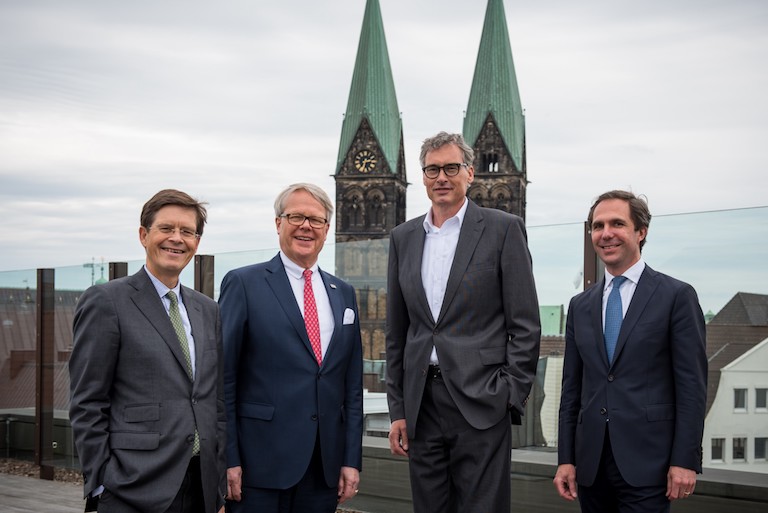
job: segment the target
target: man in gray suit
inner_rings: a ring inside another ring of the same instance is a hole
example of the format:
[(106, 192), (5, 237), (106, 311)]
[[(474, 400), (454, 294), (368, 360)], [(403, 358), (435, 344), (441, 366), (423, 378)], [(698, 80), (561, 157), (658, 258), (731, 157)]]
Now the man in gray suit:
[(420, 158), (424, 174), (422, 179), (432, 204), (427, 214), (396, 227), (391, 234), (389, 258), (386, 342), (388, 403), (392, 423), (389, 438), (392, 454), (408, 456), (415, 512), (508, 512), (510, 507), (510, 484), (511, 418), (520, 421), (535, 373), (540, 343), (540, 320), (530, 257), (522, 218), (497, 210), (478, 207), (465, 196), (474, 176), (474, 153), (460, 135), (442, 132), (424, 141)]
[(177, 190), (162, 190), (143, 206), (139, 238), (146, 251), (146, 265), (134, 275), (89, 288), (80, 298), (74, 316), (74, 346), (69, 364), (71, 388), (70, 419), (85, 481), (86, 510), (113, 513), (165, 512), (213, 513), (222, 511), (226, 489), (224, 453), (226, 416), (224, 408), (221, 330), (218, 306), (213, 300), (180, 284), (179, 275), (196, 253), (206, 220), (206, 209), (200, 202)]

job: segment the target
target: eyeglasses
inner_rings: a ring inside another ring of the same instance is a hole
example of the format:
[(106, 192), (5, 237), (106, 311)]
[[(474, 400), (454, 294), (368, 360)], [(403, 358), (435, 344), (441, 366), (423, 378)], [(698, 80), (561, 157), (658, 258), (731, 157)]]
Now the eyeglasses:
[(467, 166), (467, 163), (450, 163), (443, 166), (432, 165), (424, 167), (422, 169), (426, 177), (430, 179), (434, 179), (438, 177), (441, 170), (444, 172), (447, 177), (451, 177), (456, 176), (459, 172), (462, 166)]
[(283, 214), (278, 217), (285, 218), (291, 225), (298, 226), (302, 226), (307, 219), (311, 227), (317, 229), (325, 227), (328, 222), (326, 218), (312, 216), (308, 216), (301, 214), (295, 213), (290, 214)]
[[(200, 238), (200, 234), (197, 233), (187, 228), (178, 228), (180, 236), (184, 239), (191, 240)], [(168, 235), (175, 233), (176, 229), (174, 226), (166, 225), (159, 225), (154, 227), (148, 227), (147, 230), (154, 228), (158, 231), (163, 234)]]

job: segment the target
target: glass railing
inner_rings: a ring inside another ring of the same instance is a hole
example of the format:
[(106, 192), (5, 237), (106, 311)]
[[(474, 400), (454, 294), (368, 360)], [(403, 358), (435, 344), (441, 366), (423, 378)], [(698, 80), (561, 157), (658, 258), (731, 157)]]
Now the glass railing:
[[(739, 292), (768, 296), (768, 206), (724, 211), (658, 216), (653, 219), (643, 254), (648, 266), (692, 284), (698, 293), (703, 311), (716, 314)], [(34, 270), (0, 272), (0, 431), (0, 443), (9, 456), (28, 454), (33, 448), (35, 395), (35, 320), (36, 274)], [(321, 267), (353, 283), (357, 289), (368, 374), (367, 387), (382, 387), (386, 293), (385, 286), (387, 240), (342, 244), (327, 244), (321, 255)], [(528, 227), (528, 234), (540, 305), (563, 306), (564, 316), (571, 297), (583, 290), (583, 222), (566, 224)], [(75, 304), (81, 292), (109, 273), (97, 263), (94, 268), (89, 265), (55, 268), (56, 300), (54, 386), (56, 458), (62, 465), (75, 465), (74, 452), (68, 427), (69, 385), (67, 363), (72, 344), (71, 327)], [(561, 335), (548, 338), (537, 378), (543, 396), (541, 411), (534, 412), (543, 434), (534, 444), (546, 446), (556, 446), (557, 407), (563, 343)], [(215, 254), (214, 296), (218, 297), (222, 277), (231, 269), (271, 259), (277, 252), (276, 248), (261, 250)], [(182, 283), (192, 287), (194, 274), (191, 264), (182, 275)], [(129, 275), (136, 272), (144, 262), (132, 261), (127, 263)], [(744, 469), (751, 470), (749, 451), (752, 443), (748, 440)], [(742, 421), (748, 422), (747, 417), (735, 417), (735, 427)], [(728, 453), (730, 441), (726, 441), (724, 451)], [(710, 450), (705, 439), (705, 454)]]

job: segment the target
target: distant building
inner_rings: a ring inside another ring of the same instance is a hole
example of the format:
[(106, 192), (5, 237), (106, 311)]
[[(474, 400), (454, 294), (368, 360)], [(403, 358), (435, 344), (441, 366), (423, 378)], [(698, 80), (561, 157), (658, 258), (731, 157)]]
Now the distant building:
[(704, 432), (703, 463), (705, 467), (754, 472), (768, 474), (768, 462), (767, 458), (768, 440), (768, 337), (720, 370), (720, 378), (717, 393), (706, 419)]
[(707, 323), (708, 390), (707, 397), (707, 412), (710, 409), (718, 392), (721, 369), (732, 362), (768, 337), (768, 295), (739, 292)]

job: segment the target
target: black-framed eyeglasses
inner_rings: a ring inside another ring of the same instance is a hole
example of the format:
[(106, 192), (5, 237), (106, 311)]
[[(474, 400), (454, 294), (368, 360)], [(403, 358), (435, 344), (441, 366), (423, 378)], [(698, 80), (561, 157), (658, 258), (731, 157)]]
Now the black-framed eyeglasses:
[[(181, 237), (188, 240), (199, 239), (201, 235), (194, 231), (187, 228), (178, 228)], [(177, 229), (176, 227), (169, 225), (148, 226), (147, 230), (154, 228), (161, 233), (165, 235), (169, 235), (174, 233)]]
[(432, 165), (424, 167), (422, 169), (426, 177), (430, 179), (434, 179), (438, 177), (441, 170), (444, 172), (447, 177), (452, 177), (457, 175), (462, 167), (468, 165), (465, 163), (450, 163), (442, 166)]
[(306, 216), (302, 214), (296, 213), (289, 214), (283, 214), (278, 217), (285, 218), (291, 225), (298, 226), (302, 226), (307, 219), (311, 227), (317, 229), (322, 228), (327, 225), (328, 221), (326, 218), (319, 217), (313, 216)]

